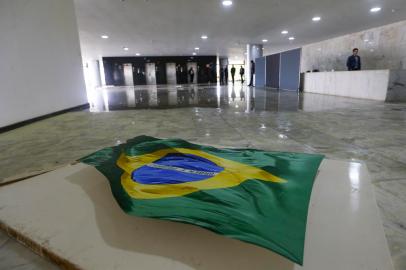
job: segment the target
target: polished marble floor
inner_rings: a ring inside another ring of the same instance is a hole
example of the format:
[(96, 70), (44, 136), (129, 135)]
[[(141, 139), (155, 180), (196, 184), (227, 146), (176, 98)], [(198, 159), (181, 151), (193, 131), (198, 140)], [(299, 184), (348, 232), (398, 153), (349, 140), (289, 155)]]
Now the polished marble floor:
[[(234, 86), (222, 87), (203, 85), (202, 86), (120, 87), (97, 89), (88, 93), (91, 106), (90, 111), (72, 112), (35, 123), (0, 135), (0, 179), (23, 173), (50, 168), (73, 161), (103, 147), (121, 143), (132, 137), (144, 134), (159, 137), (176, 137), (202, 144), (227, 147), (249, 147), (267, 150), (321, 153), (332, 159), (360, 160), (366, 163), (372, 177), (377, 199), (395, 269), (400, 270), (406, 269), (406, 104), (394, 104), (313, 94), (300, 94)], [(0, 269), (54, 269), (49, 264), (0, 233)]]

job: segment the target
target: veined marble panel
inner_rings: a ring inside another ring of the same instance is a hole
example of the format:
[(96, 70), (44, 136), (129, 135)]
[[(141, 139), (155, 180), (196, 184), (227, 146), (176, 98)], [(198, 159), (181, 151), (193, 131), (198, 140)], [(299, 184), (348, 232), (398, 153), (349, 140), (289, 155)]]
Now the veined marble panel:
[(405, 102), (406, 100), (406, 70), (391, 70), (390, 73), (388, 89), (387, 97), (386, 101), (392, 102), (396, 101), (397, 102)]
[(362, 60), (362, 69), (406, 69), (406, 21), (402, 21), (397, 23), (387, 25), (331, 39), (303, 46), (302, 50), (301, 67), (301, 72), (317, 69), (321, 71), (329, 71), (334, 70), (338, 71), (347, 69), (346, 65), (347, 57), (352, 54), (352, 49), (357, 47)]

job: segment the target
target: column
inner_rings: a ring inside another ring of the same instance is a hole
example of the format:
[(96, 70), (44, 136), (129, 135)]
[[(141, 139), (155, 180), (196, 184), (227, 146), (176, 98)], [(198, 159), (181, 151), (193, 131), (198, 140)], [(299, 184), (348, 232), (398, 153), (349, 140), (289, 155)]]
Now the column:
[(246, 59), (245, 67), (246, 81), (248, 85), (250, 80), (251, 74), (251, 60), (255, 61), (255, 59), (263, 56), (263, 46), (260, 44), (247, 44)]

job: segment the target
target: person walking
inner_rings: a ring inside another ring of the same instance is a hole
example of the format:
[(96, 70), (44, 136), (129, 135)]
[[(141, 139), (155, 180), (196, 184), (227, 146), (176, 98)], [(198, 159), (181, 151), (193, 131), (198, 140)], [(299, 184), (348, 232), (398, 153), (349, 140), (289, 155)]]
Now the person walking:
[(250, 83), (251, 84), (247, 85), (252, 87), (253, 85), (254, 78), (255, 72), (255, 63), (252, 59), (251, 62), (251, 72)]
[(194, 77), (195, 73), (193, 68), (192, 66), (189, 70), (190, 82), (192, 85), (194, 82)]
[(232, 65), (231, 72), (232, 82), (234, 86), (235, 80), (235, 74), (236, 70), (234, 66), (235, 65)]
[(240, 69), (241, 83), (244, 84), (244, 80), (245, 70), (243, 66), (242, 65)]

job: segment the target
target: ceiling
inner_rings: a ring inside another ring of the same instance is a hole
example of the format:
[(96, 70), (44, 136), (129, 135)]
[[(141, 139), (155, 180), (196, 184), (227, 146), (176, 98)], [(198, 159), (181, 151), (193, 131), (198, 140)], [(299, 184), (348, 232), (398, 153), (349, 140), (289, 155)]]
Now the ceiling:
[[(199, 47), (198, 55), (214, 55), (227, 56), (237, 60), (244, 58), (245, 44), (250, 43), (262, 43), (263, 38), (269, 40), (265, 45), (265, 53), (296, 47), (338, 36), (406, 19), (406, 9), (405, 0), (233, 0), (234, 4), (229, 7), (224, 7), (220, 0), (75, 0), (83, 59), (93, 59), (103, 56), (134, 56), (137, 52), (144, 56), (177, 55), (191, 55), (195, 47)], [(368, 10), (375, 6), (383, 7), (380, 12), (372, 13)], [(313, 22), (311, 18), (317, 15), (322, 18), (320, 22)], [(282, 35), (281, 30), (289, 30), (289, 35)], [(295, 36), (295, 41), (289, 41), (288, 36)], [(208, 36), (207, 40), (200, 39), (203, 34)], [(109, 39), (102, 39), (100, 35), (108, 35)], [(122, 47), (128, 47), (129, 51), (124, 51)]]

